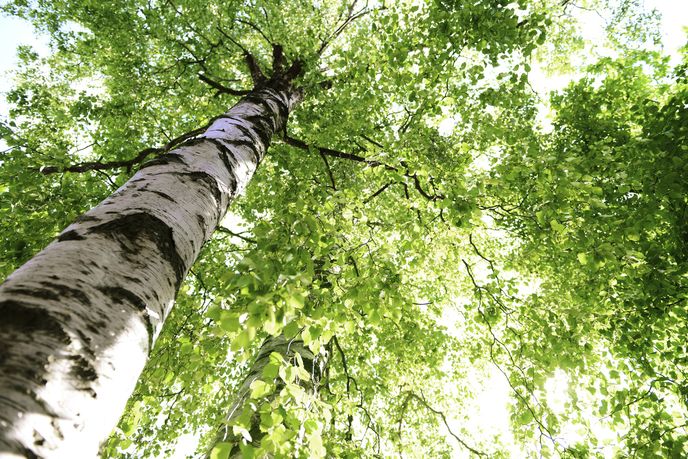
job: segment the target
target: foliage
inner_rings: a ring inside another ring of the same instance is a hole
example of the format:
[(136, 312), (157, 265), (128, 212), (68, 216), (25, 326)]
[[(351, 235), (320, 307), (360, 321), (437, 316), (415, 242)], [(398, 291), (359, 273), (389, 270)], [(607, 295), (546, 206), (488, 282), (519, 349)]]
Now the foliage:
[[(577, 70), (583, 76), (548, 101), (554, 117), (551, 132), (537, 124), (542, 103), (530, 88), (529, 73), (534, 62), (553, 70), (573, 65), (551, 49), (584, 50), (569, 1), (446, 1), (355, 2), (138, 0), (33, 2), (14, 0), (3, 11), (29, 19), (50, 35), (53, 54), (43, 58), (22, 47), (15, 88), (6, 96), (13, 109), (0, 131), (7, 146), (0, 168), (1, 273), (7, 275), (48, 242), (67, 223), (121, 185), (144, 160), (174, 146), (174, 138), (202, 126), (237, 100), (226, 88), (247, 89), (251, 80), (242, 62), (245, 50), (268, 63), (272, 43), (283, 44), (287, 56), (305, 60), (304, 101), (291, 115), (287, 131), (277, 138), (249, 187), (197, 261), (152, 352), (149, 363), (119, 425), (103, 449), (104, 457), (168, 457), (183, 434), (200, 437), (199, 455), (209, 450), (213, 430), (222, 423), (247, 366), (266, 335), (301, 338), (313, 352), (328, 356), (328, 371), (318, 392), (300, 390), (298, 361), (278, 361), (253, 386), (247, 413), (258, 411), (265, 436), (259, 450), (243, 447), (246, 458), (268, 453), (283, 457), (450, 457), (462, 454), (491, 457), (681, 457), (687, 454), (686, 295), (688, 227), (686, 221), (688, 60), (672, 70), (652, 42), (654, 17), (627, 0), (608, 10), (591, 1), (582, 5), (610, 13), (609, 44), (618, 54)], [(507, 431), (481, 425), (477, 404), (486, 385), (504, 382), (511, 397)], [(249, 428), (241, 421), (230, 426), (242, 435)], [(218, 458), (229, 453), (222, 443), (212, 454)]]

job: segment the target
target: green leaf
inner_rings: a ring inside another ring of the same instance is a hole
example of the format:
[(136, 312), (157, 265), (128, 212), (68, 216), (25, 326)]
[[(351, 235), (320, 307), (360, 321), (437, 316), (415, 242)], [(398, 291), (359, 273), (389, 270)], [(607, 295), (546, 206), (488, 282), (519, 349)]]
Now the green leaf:
[(232, 444), (225, 442), (220, 442), (215, 445), (212, 450), (210, 454), (210, 459), (228, 459), (232, 448)]
[(241, 455), (242, 459), (254, 459), (258, 450), (253, 446), (249, 444), (240, 443), (239, 447), (241, 452)]
[(220, 328), (227, 332), (232, 333), (238, 331), (240, 327), (240, 323), (238, 315), (234, 313), (230, 313), (224, 310), (221, 315), (219, 325), (220, 323)]
[(250, 397), (253, 399), (258, 399), (267, 395), (271, 393), (273, 389), (273, 385), (258, 379), (255, 379), (250, 385), (251, 392)]
[(293, 320), (283, 328), (282, 332), (287, 339), (291, 339), (297, 335), (300, 329), (300, 325), (299, 327), (297, 320)]
[(271, 380), (277, 377), (280, 366), (279, 364), (275, 364), (271, 362), (270, 361), (263, 369), (263, 373), (262, 371), (263, 378), (267, 380)]
[(554, 219), (553, 218), (550, 222), (550, 225), (553, 230), (557, 232), (561, 232), (564, 231), (565, 227), (556, 220)]

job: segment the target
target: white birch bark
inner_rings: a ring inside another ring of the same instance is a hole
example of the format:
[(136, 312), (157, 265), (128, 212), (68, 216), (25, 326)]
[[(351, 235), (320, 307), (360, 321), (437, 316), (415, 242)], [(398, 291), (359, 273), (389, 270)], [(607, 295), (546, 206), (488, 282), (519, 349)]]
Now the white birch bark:
[(100, 442), (107, 438), (119, 418), (184, 277), (225, 212), (229, 203), (248, 183), (267, 148), (272, 134), (282, 128), (297, 96), (283, 84), (254, 91), (216, 120), (204, 134), (144, 166), (118, 191), (70, 225), (51, 244), (15, 272), (0, 287), (0, 458), (86, 458), (96, 456)]

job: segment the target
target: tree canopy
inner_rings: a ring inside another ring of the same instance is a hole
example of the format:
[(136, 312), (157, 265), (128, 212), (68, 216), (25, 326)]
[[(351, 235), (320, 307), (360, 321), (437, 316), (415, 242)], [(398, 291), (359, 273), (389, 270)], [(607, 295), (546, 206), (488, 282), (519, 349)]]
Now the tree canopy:
[[(21, 46), (14, 87), (7, 95), (11, 115), (0, 126), (5, 148), (0, 159), (0, 272), (4, 278), (43, 247), (69, 222), (116, 190), (143, 164), (197, 134), (250, 89), (253, 76), (246, 55), (266, 69), (278, 45), (290, 60), (302, 59), (305, 73), (297, 81), (305, 96), (273, 143), (250, 185), (203, 251), (184, 284), (119, 425), (102, 449), (103, 457), (170, 457), (182, 437), (199, 439), (196, 455), (205, 455), (233, 400), (243, 375), (267, 335), (301, 340), (314, 354), (328, 357), (318, 391), (304, 389), (298, 382), (311, 378), (298, 359), (272, 358), (231, 429), (245, 438), (243, 457), (648, 457), (685, 457), (688, 453), (688, 305), (688, 58), (673, 66), (660, 47), (656, 15), (635, 2), (523, 0), (330, 1), (62, 0), (53, 2), (13, 0), (1, 10), (29, 20), (50, 37), (51, 55), (43, 56)], [(594, 9), (607, 19), (602, 53), (591, 54), (576, 12)], [(543, 97), (531, 83), (536, 65), (539, 71), (574, 75), (566, 88)], [(509, 410), (488, 415), (489, 386), (505, 386)], [(264, 435), (259, 445), (251, 445), (247, 422), (258, 411)], [(210, 457), (228, 457), (221, 443)]]

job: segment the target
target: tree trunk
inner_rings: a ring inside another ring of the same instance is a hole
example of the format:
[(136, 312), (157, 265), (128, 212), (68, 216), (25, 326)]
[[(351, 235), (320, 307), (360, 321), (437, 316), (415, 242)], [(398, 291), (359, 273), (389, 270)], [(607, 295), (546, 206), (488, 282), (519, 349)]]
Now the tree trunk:
[(266, 151), (272, 134), (282, 129), (298, 94), (290, 84), (270, 82), (250, 93), (226, 113), (215, 120), (203, 135), (144, 165), (122, 188), (72, 223), (54, 241), (0, 285), (0, 458), (79, 458), (95, 456), (100, 442), (106, 439), (119, 418), (185, 275), (223, 216), (229, 203), (247, 184)]
[[(316, 356), (300, 339), (289, 340), (282, 335), (275, 337), (268, 337), (263, 343), (253, 364), (250, 368), (248, 374), (237, 391), (235, 398), (225, 420), (209, 450), (208, 458), (214, 448), (220, 443), (225, 443), (229, 452), (228, 459), (237, 459), (242, 457), (240, 447), (243, 437), (233, 432), (232, 424), (239, 417), (250, 398), (251, 390), (251, 385), (254, 381), (264, 379), (263, 370), (269, 363), (271, 353), (278, 353), (287, 362), (291, 361), (298, 354), (310, 376), (309, 380), (299, 380), (299, 385), (308, 391), (317, 390), (321, 378), (325, 372), (329, 361), (326, 355), (320, 354)], [(258, 413), (254, 413), (251, 418), (249, 432), (251, 439), (251, 445), (258, 448), (264, 435), (260, 428), (261, 419)], [(278, 376), (276, 387), (268, 399), (273, 400), (276, 394), (279, 393), (284, 384)]]

